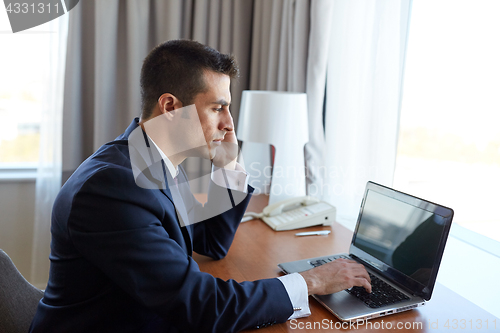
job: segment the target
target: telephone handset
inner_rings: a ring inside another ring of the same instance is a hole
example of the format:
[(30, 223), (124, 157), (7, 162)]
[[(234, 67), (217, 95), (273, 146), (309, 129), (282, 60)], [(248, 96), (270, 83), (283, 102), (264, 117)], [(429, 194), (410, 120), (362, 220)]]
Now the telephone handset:
[(319, 199), (308, 196), (302, 197), (292, 198), (275, 203), (268, 206), (263, 209), (264, 216), (270, 217), (275, 216), (281, 214), (284, 210), (288, 210), (293, 207), (301, 205), (306, 206), (315, 203), (319, 202)]
[(267, 206), (259, 217), (273, 229), (278, 231), (285, 230), (289, 230), (307, 227), (317, 225), (323, 225), (327, 226), (332, 224), (336, 217), (336, 209), (331, 205), (316, 198), (308, 196), (292, 198)]

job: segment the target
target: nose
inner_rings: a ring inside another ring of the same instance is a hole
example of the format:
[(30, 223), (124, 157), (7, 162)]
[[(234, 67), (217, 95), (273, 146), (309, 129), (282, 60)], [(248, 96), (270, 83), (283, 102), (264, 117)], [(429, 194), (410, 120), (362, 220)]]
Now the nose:
[(234, 125), (232, 116), (228, 108), (222, 113), (219, 125), (219, 130), (228, 132), (233, 131), (234, 131)]

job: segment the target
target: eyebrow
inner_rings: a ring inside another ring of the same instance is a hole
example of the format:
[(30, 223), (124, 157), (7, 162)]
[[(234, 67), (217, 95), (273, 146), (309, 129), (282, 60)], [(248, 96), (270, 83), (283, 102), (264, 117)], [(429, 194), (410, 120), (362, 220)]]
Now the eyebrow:
[(223, 99), (221, 99), (219, 100), (211, 103), (214, 104), (225, 106), (229, 106), (231, 104), (229, 103), (225, 100)]

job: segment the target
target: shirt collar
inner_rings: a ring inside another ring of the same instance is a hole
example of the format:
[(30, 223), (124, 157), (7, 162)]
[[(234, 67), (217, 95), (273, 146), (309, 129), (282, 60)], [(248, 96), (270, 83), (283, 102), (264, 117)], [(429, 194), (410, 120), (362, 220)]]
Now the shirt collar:
[(148, 135), (148, 137), (154, 145), (158, 151), (159, 151), (160, 155), (165, 163), (170, 174), (171, 174), (172, 178), (176, 178), (179, 172), (178, 168), (176, 168), (166, 155), (164, 153), (150, 137)]

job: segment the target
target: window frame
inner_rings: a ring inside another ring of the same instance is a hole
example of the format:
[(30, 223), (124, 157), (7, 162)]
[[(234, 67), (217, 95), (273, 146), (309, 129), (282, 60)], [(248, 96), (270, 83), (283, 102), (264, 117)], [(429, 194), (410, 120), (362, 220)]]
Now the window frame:
[(11, 182), (17, 182), (24, 181), (22, 182), (29, 181), (27, 182), (36, 181), (37, 176), (38, 163), (0, 163), (0, 183)]

